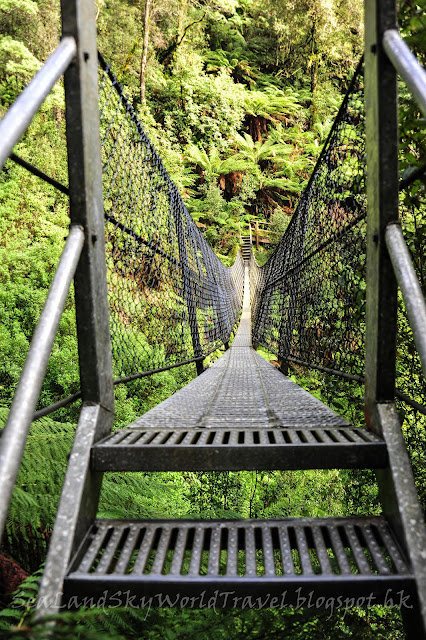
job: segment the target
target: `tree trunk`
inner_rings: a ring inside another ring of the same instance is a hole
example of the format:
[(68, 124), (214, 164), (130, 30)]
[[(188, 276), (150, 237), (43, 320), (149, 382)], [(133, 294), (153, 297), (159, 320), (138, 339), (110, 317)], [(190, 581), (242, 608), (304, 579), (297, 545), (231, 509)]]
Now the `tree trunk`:
[(318, 54), (314, 53), (312, 57), (311, 72), (311, 93), (312, 99), (310, 110), (309, 125), (312, 129), (317, 119), (317, 114), (316, 93), (318, 76), (319, 58)]
[(0, 581), (2, 589), (5, 594), (10, 594), (17, 589), (22, 582), (24, 580), (29, 576), (28, 572), (21, 568), (16, 562), (0, 553)]
[(318, 49), (316, 41), (316, 23), (314, 20), (312, 27), (312, 42), (311, 65), (311, 80), (310, 84), (311, 92), (311, 101), (312, 99), (310, 110), (309, 127), (313, 129), (316, 119), (316, 114), (317, 110), (316, 103), (316, 93), (318, 77), (319, 58)]
[(182, 40), (184, 36), (185, 22), (187, 12), (188, 0), (179, 0), (178, 26), (177, 33), (178, 37), (178, 41)]
[(140, 95), (141, 105), (145, 104), (146, 99), (145, 96), (146, 76), (147, 60), (147, 56), (149, 40), (150, 16), (150, 8), (151, 0), (145, 0), (144, 13), (144, 31), (143, 46), (141, 62), (140, 77)]

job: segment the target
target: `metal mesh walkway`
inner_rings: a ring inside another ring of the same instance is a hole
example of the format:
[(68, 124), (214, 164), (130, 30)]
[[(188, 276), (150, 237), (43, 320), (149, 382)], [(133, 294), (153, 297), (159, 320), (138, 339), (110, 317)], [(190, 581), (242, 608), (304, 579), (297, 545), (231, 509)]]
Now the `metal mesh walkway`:
[[(174, 595), (171, 601), (164, 598), (165, 606), (171, 606), (176, 596), (193, 596), (198, 603), (202, 592), (207, 599), (219, 593), (250, 599), (262, 596), (267, 606), (268, 598), (287, 596), (286, 606), (295, 606), (299, 594), (313, 589), (322, 596), (346, 598), (369, 593), (373, 601), (382, 600), (393, 589), (412, 593), (413, 578), (388, 523), (381, 517), (356, 518), (263, 520), (221, 521), (131, 521), (97, 520), (92, 527), (65, 581), (65, 602), (71, 602), (76, 591), (82, 597), (117, 596), (116, 590), (120, 589), (142, 602), (142, 596), (158, 598), (158, 594)], [(217, 606), (224, 609), (227, 605), (224, 599)]]
[[(248, 267), (246, 267), (243, 309), (240, 325), (233, 343), (229, 350), (204, 373), (181, 390), (145, 414), (123, 430), (116, 432), (98, 444), (92, 453), (96, 469), (117, 469), (117, 463), (122, 470), (205, 469), (239, 468), (243, 459), (248, 468), (300, 468), (301, 463), (307, 467), (364, 466), (370, 455), (375, 467), (386, 464), (385, 446), (378, 437), (364, 429), (355, 428), (310, 394), (291, 381), (252, 349), (251, 336), (251, 317)], [(141, 451), (149, 452), (148, 456), (141, 456)], [(208, 447), (210, 456), (204, 455)], [(296, 451), (301, 454), (293, 458)]]

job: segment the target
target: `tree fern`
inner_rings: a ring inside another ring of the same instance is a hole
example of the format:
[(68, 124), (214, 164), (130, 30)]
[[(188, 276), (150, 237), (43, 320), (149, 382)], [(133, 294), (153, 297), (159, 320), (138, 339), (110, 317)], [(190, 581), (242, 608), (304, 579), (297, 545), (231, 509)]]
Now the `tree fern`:
[[(5, 550), (17, 561), (30, 570), (34, 568), (31, 556), (38, 562), (44, 557), (48, 539), (54, 524), (57, 508), (76, 427), (72, 424), (58, 423), (51, 418), (47, 417), (34, 423), (31, 428), (9, 511), (5, 534), (6, 542)], [(189, 508), (181, 476), (175, 473), (165, 474), (144, 474), (106, 473), (104, 479), (99, 508), (100, 517), (126, 518), (177, 517), (187, 514)], [(5, 417), (7, 410), (2, 409), (0, 413), (0, 419)]]
[(187, 146), (185, 155), (187, 162), (191, 162), (199, 166), (205, 173), (207, 178), (213, 178), (228, 174), (234, 171), (241, 172), (250, 170), (251, 166), (250, 162), (239, 154), (235, 154), (225, 159), (221, 159), (218, 151), (216, 147), (212, 146), (209, 153), (195, 145), (192, 144)]
[(304, 117), (304, 109), (297, 94), (289, 90), (285, 92), (274, 87), (270, 87), (263, 91), (251, 91), (247, 93), (245, 100), (245, 106), (247, 114), (255, 116), (260, 116), (268, 120), (273, 121), (286, 120), (291, 122), (296, 121)]
[(240, 150), (238, 155), (245, 157), (254, 164), (258, 164), (263, 160), (269, 159), (277, 162), (288, 157), (292, 152), (292, 147), (288, 145), (276, 142), (275, 138), (269, 138), (265, 141), (253, 141), (252, 137), (249, 134), (245, 133), (243, 135), (237, 134), (235, 136), (235, 140)]
[[(71, 448), (75, 430), (75, 425), (66, 423), (58, 423), (49, 418), (43, 418), (32, 425), (10, 506), (6, 528), (6, 536), (12, 539), (29, 542), (35, 537), (43, 537), (44, 532), (51, 530), (54, 522), (57, 506), (67, 463), (67, 457)], [(7, 410), (1, 411), (3, 419)]]

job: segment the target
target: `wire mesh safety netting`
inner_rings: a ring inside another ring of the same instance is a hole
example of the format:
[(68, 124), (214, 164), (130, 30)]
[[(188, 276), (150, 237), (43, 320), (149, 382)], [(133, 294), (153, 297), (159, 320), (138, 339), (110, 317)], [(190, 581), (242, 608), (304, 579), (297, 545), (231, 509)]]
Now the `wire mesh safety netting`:
[[(350, 419), (363, 425), (363, 389), (365, 362), (366, 260), (365, 120), (364, 116), (363, 69), (360, 63), (306, 189), (302, 194), (296, 210), (280, 243), (264, 266), (259, 268), (252, 251), (250, 263), (253, 328), (253, 341), (277, 355), (284, 367), (289, 363), (323, 371), (331, 381), (323, 388), (323, 395), (333, 404), (338, 394), (344, 396), (352, 411)], [(396, 367), (396, 400), (421, 502), (426, 509), (426, 383), (400, 291), (398, 297), (398, 325)], [(423, 291), (426, 297), (426, 204), (424, 200), (425, 175), (419, 177), (411, 191), (401, 193), (400, 210), (402, 226)], [(399, 188), (407, 187), (403, 179)]]
[(225, 267), (212, 250), (189, 214), (175, 185), (171, 180), (159, 156), (150, 142), (110, 68), (100, 56), (100, 103), (102, 155), (104, 178), (104, 201), (106, 221), (106, 247), (114, 375), (127, 377), (207, 356), (228, 341), (238, 319), (242, 301), (244, 270), (242, 257), (239, 253), (232, 268)]
[(365, 294), (365, 219), (366, 214), (363, 82), (362, 65), (360, 64), (306, 189), (303, 193), (286, 231), (274, 253), (263, 267), (258, 267), (252, 258), (251, 281), (253, 313), (253, 340), (279, 356), (283, 360), (294, 360), (362, 376), (364, 365)]

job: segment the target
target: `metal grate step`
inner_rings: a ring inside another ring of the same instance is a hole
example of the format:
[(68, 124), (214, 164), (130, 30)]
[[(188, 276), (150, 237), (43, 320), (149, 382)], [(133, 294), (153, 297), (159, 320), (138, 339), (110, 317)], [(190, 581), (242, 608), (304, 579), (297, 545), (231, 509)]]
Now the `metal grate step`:
[(387, 465), (387, 453), (385, 443), (374, 434), (362, 428), (345, 427), (323, 428), (313, 428), (225, 429), (203, 428), (181, 429), (130, 428), (115, 432), (92, 448), (92, 468), (96, 470), (135, 471), (224, 470), (344, 468), (381, 468)]
[(241, 250), (244, 260), (249, 260), (251, 252), (251, 243), (250, 236), (242, 236), (243, 245)]
[[(95, 522), (72, 563), (65, 581), (65, 603), (77, 595), (74, 606), (85, 597), (104, 596), (103, 606), (118, 606), (117, 599), (120, 595), (139, 598), (132, 605), (144, 606), (143, 596), (156, 598), (152, 606), (198, 606), (185, 598), (209, 598), (221, 593), (217, 607), (234, 606), (240, 609), (241, 605), (233, 604), (235, 598), (268, 598), (266, 606), (271, 606), (272, 598), (285, 599), (285, 606), (296, 605), (313, 590), (313, 598), (318, 607), (320, 598), (335, 598), (336, 607), (339, 598), (370, 598), (370, 604), (384, 604), (384, 598), (403, 590), (406, 597), (413, 592), (414, 582), (407, 563), (385, 519), (381, 517), (360, 518), (312, 518), (274, 520), (162, 521), (118, 521), (100, 520)], [(357, 600), (348, 606), (366, 604)]]

